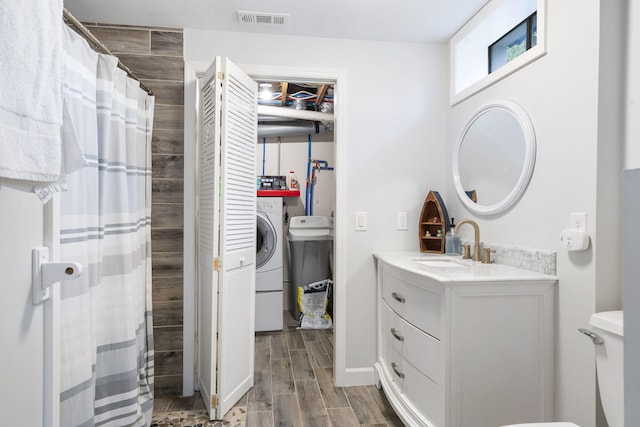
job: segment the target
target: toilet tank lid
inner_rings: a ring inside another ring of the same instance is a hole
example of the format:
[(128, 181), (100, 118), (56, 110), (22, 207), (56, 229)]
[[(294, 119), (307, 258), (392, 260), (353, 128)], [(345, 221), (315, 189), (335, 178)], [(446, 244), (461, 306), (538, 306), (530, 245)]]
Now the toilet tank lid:
[(590, 325), (617, 335), (623, 336), (623, 310), (613, 311), (601, 312), (593, 314), (590, 319)]

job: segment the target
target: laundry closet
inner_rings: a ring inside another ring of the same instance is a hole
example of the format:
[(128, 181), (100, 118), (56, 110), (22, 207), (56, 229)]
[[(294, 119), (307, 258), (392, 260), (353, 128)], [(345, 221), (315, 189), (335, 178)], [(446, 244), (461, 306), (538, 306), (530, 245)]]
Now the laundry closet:
[(301, 282), (332, 279), (331, 264), (333, 252), (333, 218), (336, 198), (334, 162), (333, 103), (333, 85), (318, 83), (259, 81), (258, 106), (258, 126), (256, 176), (257, 199), (256, 246), (256, 332), (279, 330), (298, 324), (297, 289)]

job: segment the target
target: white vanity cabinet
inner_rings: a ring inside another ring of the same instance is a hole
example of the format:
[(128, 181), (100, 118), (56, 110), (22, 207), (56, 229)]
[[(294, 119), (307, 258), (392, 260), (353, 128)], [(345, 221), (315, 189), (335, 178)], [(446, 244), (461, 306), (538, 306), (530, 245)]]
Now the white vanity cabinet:
[(386, 395), (398, 414), (408, 426), (451, 427), (494, 427), (515, 423), (550, 421), (553, 415), (553, 365), (555, 277), (502, 266), (473, 264), (460, 262), (460, 268), (428, 268), (414, 262), (388, 255), (377, 255), (378, 321), (376, 375)]

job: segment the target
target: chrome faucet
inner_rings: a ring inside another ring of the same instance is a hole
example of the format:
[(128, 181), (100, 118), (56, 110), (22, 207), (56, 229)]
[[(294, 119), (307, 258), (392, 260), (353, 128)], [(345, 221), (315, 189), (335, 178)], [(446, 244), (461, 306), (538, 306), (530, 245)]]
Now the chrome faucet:
[(474, 261), (481, 261), (480, 248), (480, 235), (479, 228), (478, 224), (474, 221), (469, 219), (463, 219), (458, 222), (455, 226), (454, 231), (457, 234), (460, 228), (464, 224), (470, 224), (474, 229), (474, 253), (473, 257)]

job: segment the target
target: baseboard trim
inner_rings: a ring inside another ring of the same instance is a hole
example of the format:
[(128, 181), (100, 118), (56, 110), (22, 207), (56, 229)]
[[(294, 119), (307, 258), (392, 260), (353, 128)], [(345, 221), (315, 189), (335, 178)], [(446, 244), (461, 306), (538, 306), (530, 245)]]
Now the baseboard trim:
[(372, 385), (376, 383), (376, 379), (375, 372), (373, 367), (368, 367), (364, 368), (347, 368), (339, 376), (336, 371), (336, 385), (342, 387), (364, 385)]

